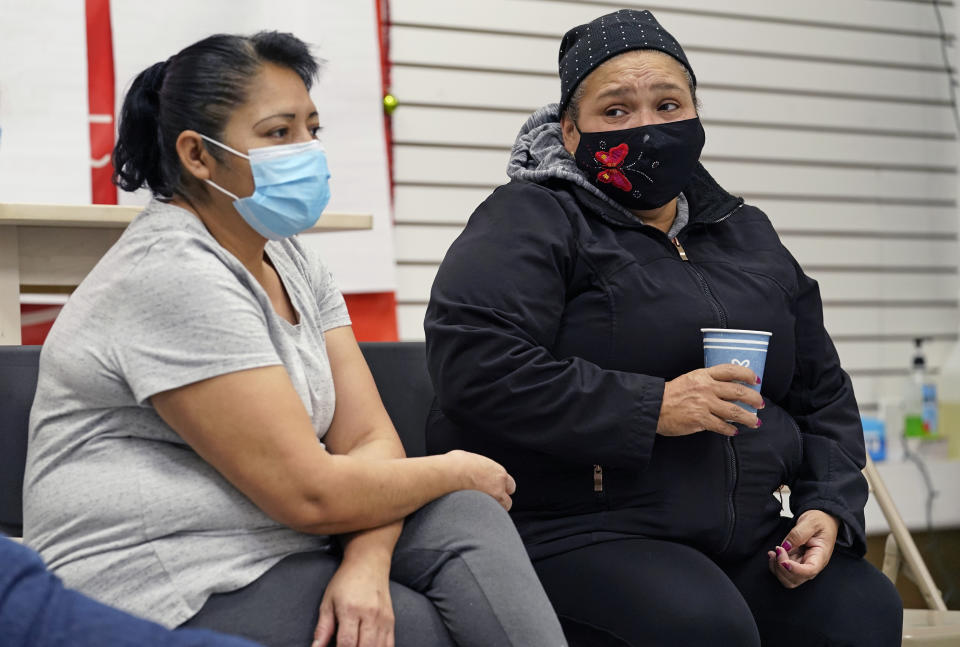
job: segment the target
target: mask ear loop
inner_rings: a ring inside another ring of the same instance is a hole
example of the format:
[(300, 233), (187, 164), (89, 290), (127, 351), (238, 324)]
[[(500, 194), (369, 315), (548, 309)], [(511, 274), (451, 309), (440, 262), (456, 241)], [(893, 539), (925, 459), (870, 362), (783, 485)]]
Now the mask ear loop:
[[(229, 152), (245, 159), (250, 160), (249, 156), (238, 151), (220, 142), (201, 133), (198, 133), (201, 138)], [(236, 201), (240, 200), (241, 198), (235, 194), (218, 185), (209, 179), (205, 179), (204, 182), (220, 191), (231, 198)]]
[(250, 161), (250, 156), (246, 154), (240, 152), (220, 142), (201, 133), (198, 133), (202, 139), (214, 144), (219, 147), (229, 152), (246, 159)]
[(235, 194), (218, 185), (208, 178), (203, 181), (231, 198), (236, 201), (241, 199)]

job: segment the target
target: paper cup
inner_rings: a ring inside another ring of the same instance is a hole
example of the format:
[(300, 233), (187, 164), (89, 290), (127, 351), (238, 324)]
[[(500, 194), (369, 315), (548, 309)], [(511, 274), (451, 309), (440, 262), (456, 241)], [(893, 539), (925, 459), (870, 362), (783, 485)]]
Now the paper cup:
[[(702, 328), (705, 368), (721, 364), (733, 364), (751, 368), (762, 380), (768, 346), (772, 333), (764, 331)], [(756, 408), (737, 400), (735, 403), (752, 413), (756, 413)], [(759, 393), (761, 388), (759, 384), (745, 384)]]

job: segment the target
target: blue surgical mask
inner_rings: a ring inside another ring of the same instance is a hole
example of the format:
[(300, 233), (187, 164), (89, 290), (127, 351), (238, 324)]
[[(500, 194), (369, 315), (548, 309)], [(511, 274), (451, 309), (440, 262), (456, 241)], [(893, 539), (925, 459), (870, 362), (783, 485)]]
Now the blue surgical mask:
[(247, 155), (202, 134), (202, 138), (234, 154), (249, 160), (254, 181), (254, 193), (247, 197), (239, 197), (208, 179), (207, 183), (234, 199), (233, 205), (248, 224), (261, 235), (272, 240), (280, 240), (307, 230), (317, 222), (330, 199), (329, 174), (324, 147), (316, 140), (294, 144), (273, 146), (251, 149)]

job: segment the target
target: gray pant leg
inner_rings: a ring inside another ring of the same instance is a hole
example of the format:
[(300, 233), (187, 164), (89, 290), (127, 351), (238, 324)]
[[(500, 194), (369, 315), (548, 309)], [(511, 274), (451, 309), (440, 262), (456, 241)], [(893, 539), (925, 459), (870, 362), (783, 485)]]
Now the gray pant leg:
[(394, 634), (396, 647), (456, 647), (433, 603), (424, 595), (394, 581), (390, 581), (390, 591), (395, 618)]
[[(236, 591), (212, 595), (197, 615), (180, 626), (209, 629), (244, 637), (269, 647), (310, 646), (317, 621), (319, 605), (326, 587), (341, 562), (337, 556), (322, 551), (292, 555), (282, 560), (251, 584)], [(395, 619), (395, 647), (452, 647), (453, 643), (436, 608), (425, 596), (391, 580), (390, 590)]]
[(531, 564), (510, 517), (494, 499), (477, 491), (460, 491), (445, 496), (425, 506), (408, 518), (394, 554), (391, 578), (427, 596), (436, 607), (457, 644), (463, 647), (511, 646), (516, 647), (560, 647), (566, 644), (560, 624)]

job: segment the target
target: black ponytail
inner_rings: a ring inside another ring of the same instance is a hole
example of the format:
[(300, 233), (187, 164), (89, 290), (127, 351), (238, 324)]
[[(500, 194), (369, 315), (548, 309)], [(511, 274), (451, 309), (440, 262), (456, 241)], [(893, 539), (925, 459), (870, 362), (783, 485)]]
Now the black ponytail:
[[(296, 71), (309, 91), (318, 73), (319, 65), (306, 44), (289, 33), (261, 32), (250, 37), (227, 35), (210, 36), (186, 48), (166, 61), (152, 65), (137, 76), (126, 95), (121, 111), (117, 142), (113, 152), (114, 183), (126, 191), (134, 191), (146, 185), (157, 197), (188, 196), (198, 182), (182, 168), (176, 149), (177, 138), (184, 130), (193, 130), (216, 139), (222, 139), (223, 130), (233, 111), (245, 101), (249, 83), (266, 61)], [(217, 160), (225, 154), (215, 147), (207, 148)]]
[(155, 195), (170, 195), (170, 188), (164, 180), (161, 166), (162, 154), (159, 122), (160, 112), (160, 94), (168, 64), (164, 61), (153, 65), (139, 74), (129, 89), (122, 106), (117, 143), (113, 152), (114, 184), (127, 191), (135, 191), (146, 184)]

